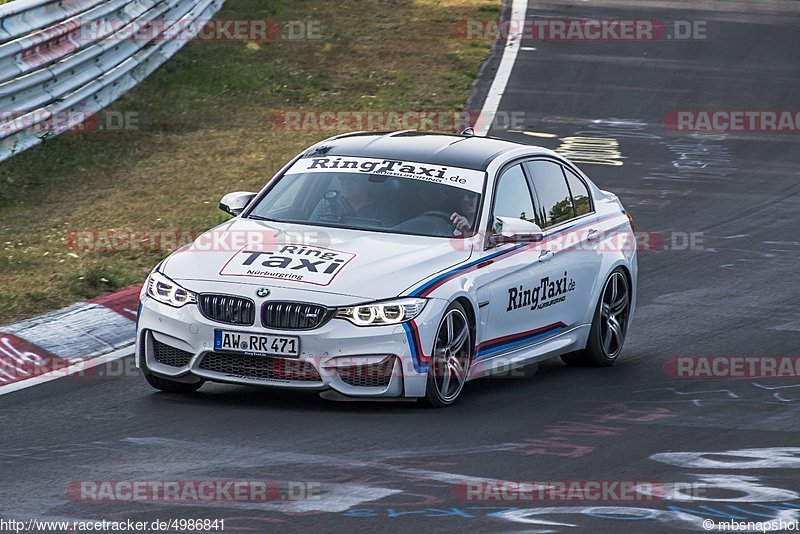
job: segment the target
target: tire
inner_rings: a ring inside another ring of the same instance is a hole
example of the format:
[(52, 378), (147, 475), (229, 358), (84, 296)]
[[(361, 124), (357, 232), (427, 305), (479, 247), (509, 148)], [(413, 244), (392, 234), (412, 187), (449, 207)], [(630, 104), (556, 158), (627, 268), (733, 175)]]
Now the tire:
[(195, 392), (203, 385), (204, 381), (202, 380), (195, 383), (188, 383), (175, 381), (154, 375), (146, 371), (143, 371), (144, 378), (155, 389), (166, 392), (173, 393), (186, 394)]
[(199, 389), (205, 382), (205, 380), (199, 380), (193, 383), (185, 382), (180, 382), (152, 374), (148, 368), (146, 361), (142, 361), (142, 373), (146, 382), (155, 388), (155, 389), (169, 393), (193, 393)]
[(141, 354), (141, 371), (145, 379), (151, 387), (161, 391), (172, 393), (186, 394), (195, 392), (203, 385), (205, 381), (201, 379), (194, 383), (180, 382), (156, 375), (151, 373), (144, 354)]
[(468, 375), (474, 349), (472, 332), (473, 327), (465, 310), (459, 303), (453, 302), (444, 313), (438, 327), (433, 351), (428, 369), (426, 395), (422, 400), (424, 404), (430, 407), (439, 408), (449, 406), (456, 401), (462, 390)]
[(613, 365), (617, 360), (622, 350), (627, 332), (630, 313), (630, 308), (632, 292), (626, 272), (621, 268), (617, 268), (609, 275), (604, 284), (595, 312), (586, 348), (582, 350), (563, 355), (562, 359), (567, 365), (580, 366), (604, 367)]

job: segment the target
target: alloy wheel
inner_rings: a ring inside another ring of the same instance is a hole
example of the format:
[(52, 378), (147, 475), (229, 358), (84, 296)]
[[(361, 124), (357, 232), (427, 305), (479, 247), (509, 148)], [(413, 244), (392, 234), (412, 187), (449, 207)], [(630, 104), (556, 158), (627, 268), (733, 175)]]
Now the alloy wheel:
[(623, 346), (627, 328), (630, 299), (629, 285), (626, 276), (619, 271), (615, 271), (608, 279), (604, 288), (601, 309), (601, 322), (600, 337), (601, 345), (607, 357), (611, 359), (616, 358)]
[(434, 383), (441, 400), (446, 403), (452, 402), (460, 393), (466, 380), (470, 362), (472, 341), (468, 320), (462, 311), (458, 309), (451, 309), (446, 314), (440, 324), (435, 343), (432, 365)]

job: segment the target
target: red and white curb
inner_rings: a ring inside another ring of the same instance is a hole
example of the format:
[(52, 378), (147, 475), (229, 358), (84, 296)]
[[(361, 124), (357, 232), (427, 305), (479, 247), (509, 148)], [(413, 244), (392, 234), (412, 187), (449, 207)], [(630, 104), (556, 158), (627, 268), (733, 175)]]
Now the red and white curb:
[(107, 362), (132, 354), (135, 337), (135, 327), (140, 287), (134, 286), (118, 292), (109, 294), (84, 302), (80, 302), (62, 309), (6, 326), (0, 326), (0, 395), (9, 393), (90, 369)]

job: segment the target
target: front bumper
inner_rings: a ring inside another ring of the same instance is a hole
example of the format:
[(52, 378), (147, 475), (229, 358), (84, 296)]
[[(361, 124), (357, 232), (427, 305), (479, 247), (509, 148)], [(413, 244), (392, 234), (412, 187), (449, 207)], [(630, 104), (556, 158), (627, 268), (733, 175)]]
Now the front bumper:
[[(218, 323), (203, 316), (195, 304), (173, 309), (146, 296), (142, 299), (137, 328), (136, 365), (153, 374), (182, 382), (195, 382), (202, 379), (218, 382), (322, 391), (333, 390), (346, 396), (363, 397), (420, 397), (425, 395), (427, 364), (425, 355), (430, 353), (439, 319), (447, 305), (446, 300), (430, 299), (419, 316), (412, 321), (401, 325), (360, 327), (346, 320), (335, 318), (313, 330), (279, 330), (262, 327), (258, 316), (254, 326), (235, 326)], [(214, 350), (214, 329), (251, 333), (297, 336), (300, 341), (300, 355), (296, 358), (269, 357)]]

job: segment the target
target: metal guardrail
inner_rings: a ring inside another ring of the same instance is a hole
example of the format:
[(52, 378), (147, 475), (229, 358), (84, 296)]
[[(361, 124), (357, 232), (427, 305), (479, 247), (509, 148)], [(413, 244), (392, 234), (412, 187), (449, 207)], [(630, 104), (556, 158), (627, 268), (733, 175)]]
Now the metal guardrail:
[(0, 0), (0, 162), (49, 138), (75, 127), (110, 104), (160, 66), (200, 30), (202, 21), (210, 18), (221, 6), (224, 0), (15, 0), (6, 4)]

